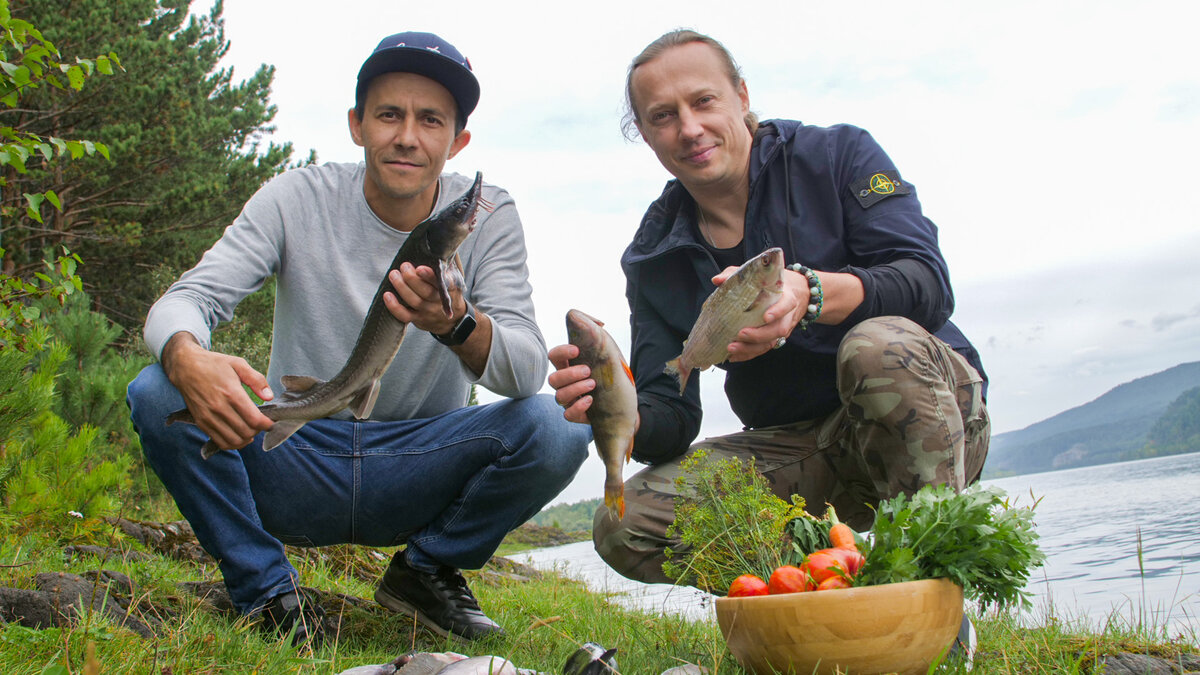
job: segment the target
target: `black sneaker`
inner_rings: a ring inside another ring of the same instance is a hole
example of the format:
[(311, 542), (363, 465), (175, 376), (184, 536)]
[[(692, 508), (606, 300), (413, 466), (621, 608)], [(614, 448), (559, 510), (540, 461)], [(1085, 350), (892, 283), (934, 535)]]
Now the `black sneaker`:
[(971, 670), (973, 666), (973, 658), (977, 648), (977, 636), (973, 624), (964, 612), (959, 631), (949, 650), (949, 657), (964, 664), (966, 670)]
[(412, 617), (440, 635), (447, 637), (451, 636), (472, 640), (505, 634), (502, 628), (483, 613), (459, 571), (453, 568), (443, 566), (436, 573), (430, 574), (409, 567), (401, 550), (395, 554), (374, 594), (376, 601), (386, 608)]
[(295, 648), (307, 644), (315, 651), (322, 645), (324, 638), (324, 610), (320, 605), (294, 591), (290, 591), (276, 596), (258, 610), (262, 617), (261, 627), (265, 630), (273, 631), (281, 636), (291, 635), (291, 643)]

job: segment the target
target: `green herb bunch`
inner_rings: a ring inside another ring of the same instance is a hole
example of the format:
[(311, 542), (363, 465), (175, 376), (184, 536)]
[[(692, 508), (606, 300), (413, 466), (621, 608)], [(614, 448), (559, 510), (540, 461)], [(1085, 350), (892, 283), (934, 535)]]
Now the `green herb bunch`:
[(858, 585), (884, 584), (922, 579), (947, 578), (961, 586), (966, 597), (980, 603), (984, 608), (993, 604), (999, 607), (1030, 606), (1029, 595), (1024, 588), (1032, 570), (1044, 563), (1045, 557), (1038, 546), (1033, 520), (1033, 506), (1018, 508), (1010, 504), (1000, 489), (975, 486), (956, 494), (949, 486), (924, 486), (910, 498), (902, 495), (880, 503), (872, 530), (872, 540)]
[(766, 480), (754, 467), (753, 461), (746, 463), (734, 458), (712, 459), (708, 451), (701, 448), (681, 463), (682, 474), (676, 479), (679, 494), (675, 503), (675, 520), (667, 531), (668, 536), (680, 540), (680, 546), (667, 549), (663, 571), (670, 578), (723, 596), (734, 579), (743, 574), (754, 574), (766, 580), (780, 563), (785, 544), (785, 525), (803, 511), (804, 499), (793, 495), (791, 504), (774, 495), (768, 487)]

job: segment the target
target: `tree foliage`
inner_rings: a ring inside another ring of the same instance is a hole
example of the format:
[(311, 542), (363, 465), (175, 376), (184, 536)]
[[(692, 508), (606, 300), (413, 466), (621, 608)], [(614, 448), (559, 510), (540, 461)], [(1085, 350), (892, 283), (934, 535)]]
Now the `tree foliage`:
[(557, 504), (544, 509), (529, 520), (535, 524), (550, 527), (556, 527), (564, 531), (569, 532), (581, 530), (591, 532), (595, 512), (603, 500), (599, 498), (595, 498), (566, 504)]
[[(7, 0), (0, 0), (0, 103), (7, 114), (1, 116), (7, 121), (15, 109), (36, 90), (47, 86), (62, 90), (82, 90), (86, 79), (95, 72), (110, 75), (120, 64), (115, 54), (100, 55), (94, 59), (75, 58), (75, 64), (62, 62), (60, 52), (31, 22), (11, 16)], [(0, 126), (0, 166), (7, 168), (0, 176), (0, 188), (9, 187), (9, 174), (28, 174), (27, 164), (31, 161), (49, 162), (67, 155), (77, 158), (98, 152), (108, 158), (107, 146), (90, 141), (70, 140), (51, 135), (45, 137), (21, 127)], [(34, 192), (16, 192), (13, 202), (23, 202), (25, 218), (43, 224), (42, 206), (46, 201), (61, 211), (61, 201), (56, 191), (48, 189)], [(14, 207), (5, 204), (0, 217), (6, 220), (15, 213)]]
[(1158, 456), (1200, 451), (1200, 386), (1185, 392), (1169, 405), (1167, 411), (1157, 421), (1148, 433), (1148, 441), (1144, 455), (1149, 456)]
[[(19, 102), (0, 122), (38, 137), (90, 137), (111, 151), (112, 162), (84, 155), (72, 162), (50, 164), (34, 156), (23, 174), (11, 168), (4, 173), (11, 186), (3, 195), (3, 206), (11, 213), (2, 226), (12, 274), (24, 276), (38, 265), (46, 248), (64, 243), (86, 251), (88, 286), (97, 308), (127, 327), (137, 326), (162, 287), (144, 281), (158, 265), (167, 265), (175, 273), (191, 266), (263, 182), (288, 167), (292, 148), (265, 141), (275, 110), (268, 100), (274, 69), (266, 64), (238, 83), (231, 68), (219, 65), (230, 46), (224, 35), (221, 1), (204, 14), (189, 15), (189, 0), (11, 0), (12, 11), (44, 27), (44, 35), (66, 53), (84, 50), (121, 55), (123, 71), (63, 96), (50, 96), (41, 90), (22, 91)], [(47, 214), (43, 225), (15, 208), (22, 192), (55, 193), (63, 209)]]

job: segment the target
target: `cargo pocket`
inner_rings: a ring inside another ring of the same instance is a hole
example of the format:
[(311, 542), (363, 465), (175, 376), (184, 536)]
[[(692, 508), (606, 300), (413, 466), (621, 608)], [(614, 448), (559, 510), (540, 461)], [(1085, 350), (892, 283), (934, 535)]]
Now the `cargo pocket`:
[(980, 477), (987, 455), (990, 442), (990, 421), (982, 395), (983, 389), (982, 378), (976, 369), (967, 362), (965, 358), (947, 347), (946, 351), (950, 354), (955, 380), (955, 392), (964, 427), (963, 452), (965, 487), (975, 483)]

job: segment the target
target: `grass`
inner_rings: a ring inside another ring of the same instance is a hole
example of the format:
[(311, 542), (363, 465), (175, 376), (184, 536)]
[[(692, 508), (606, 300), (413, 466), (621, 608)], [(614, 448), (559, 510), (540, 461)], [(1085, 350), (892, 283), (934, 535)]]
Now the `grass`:
[[(376, 577), (382, 573), (391, 552), (358, 547), (333, 547), (292, 557), (307, 586), (368, 600), (343, 612), (339, 637), (315, 652), (297, 649), (242, 620), (217, 611), (180, 587), (183, 582), (219, 582), (217, 566), (174, 560), (152, 554), (139, 561), (82, 556), (65, 563), (62, 550), (72, 536), (6, 536), (0, 544), (0, 587), (32, 588), (35, 573), (60, 571), (78, 574), (100, 569), (116, 571), (134, 580), (137, 603), (128, 613), (149, 622), (163, 618), (155, 638), (141, 638), (96, 609), (85, 613), (70, 627), (34, 630), (11, 623), (0, 627), (0, 672), (17, 674), (134, 673), (337, 673), (355, 666), (385, 663), (410, 650), (447, 651), (505, 656), (520, 667), (557, 675), (569, 655), (585, 641), (617, 648), (619, 670), (627, 675), (655, 675), (686, 662), (702, 665), (717, 675), (744, 674), (726, 649), (717, 624), (624, 609), (606, 595), (590, 592), (579, 583), (551, 573), (526, 582), (490, 571), (468, 573), (468, 579), (486, 611), (508, 629), (508, 637), (470, 646), (444, 639), (370, 602)], [(977, 616), (976, 624), (980, 642), (973, 673), (1092, 673), (1099, 656), (1124, 651), (1171, 658), (1198, 651), (1196, 634), (1169, 636), (1164, 628), (1147, 623), (1145, 618), (1162, 614), (1137, 610), (1127, 618), (1114, 613), (1102, 631), (1049, 613), (1029, 626), (1011, 614)], [(144, 549), (114, 530), (91, 535), (86, 542), (124, 549)], [(959, 665), (937, 672), (966, 673)]]

